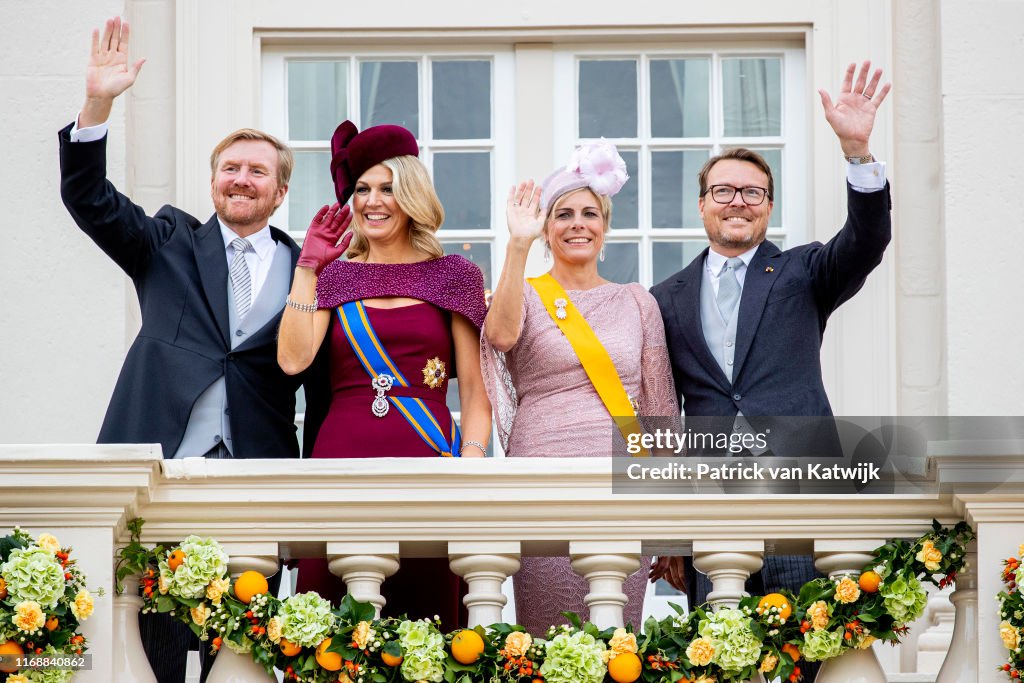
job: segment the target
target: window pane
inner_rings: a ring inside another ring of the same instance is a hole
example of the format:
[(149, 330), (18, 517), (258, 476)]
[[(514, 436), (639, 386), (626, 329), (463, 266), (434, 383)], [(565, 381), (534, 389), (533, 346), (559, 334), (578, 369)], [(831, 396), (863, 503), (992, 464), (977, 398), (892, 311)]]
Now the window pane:
[(710, 135), (709, 113), (710, 61), (706, 59), (677, 59), (673, 60), (653, 60), (650, 64), (650, 75), (651, 133), (653, 137), (705, 137)]
[(610, 281), (624, 284), (639, 281), (638, 244), (634, 242), (606, 242), (604, 244), (606, 259), (598, 262), (598, 270), (600, 275)]
[(489, 152), (454, 152), (452, 153), (436, 153), (433, 158), (433, 171), (435, 187), (444, 208), (446, 217), (443, 226), (445, 230), (460, 229), (491, 228), (491, 168)]
[(652, 242), (653, 267), (653, 282), (657, 284), (670, 277), (691, 263), (708, 245), (707, 240), (686, 240), (682, 241), (658, 241)]
[(481, 269), (483, 275), (485, 294), (489, 299), (492, 285), (491, 258), (491, 244), (487, 242), (444, 242), (443, 247), (446, 254), (459, 254), (471, 261)]
[(611, 222), (612, 228), (635, 229), (639, 227), (638, 206), (638, 190), (639, 186), (638, 167), (638, 152), (619, 149), (619, 153), (625, 162), (629, 178), (622, 188), (612, 199), (613, 206)]
[(287, 69), (288, 86), (288, 135), (290, 140), (328, 140), (339, 123), (348, 118), (347, 90), (348, 86), (348, 62), (315, 62), (289, 61)]
[(419, 138), (418, 81), (418, 66), (416, 62), (374, 61), (360, 63), (360, 102), (361, 128), (382, 124), (393, 124), (403, 126)]
[(781, 58), (761, 59), (726, 59), (722, 61), (724, 120), (724, 133), (726, 137), (743, 136), (781, 136)]
[(330, 153), (325, 151), (294, 151), (295, 163), (287, 195), (289, 203), (289, 221), (291, 230), (304, 231), (318, 210), (324, 205), (336, 201), (334, 187), (330, 174)]
[(491, 137), (491, 66), (489, 61), (434, 61), (432, 65), (433, 83), (433, 137), (437, 139), (482, 139)]
[(783, 195), (782, 178), (782, 151), (779, 149), (754, 149), (765, 158), (771, 169), (774, 182), (774, 203), (772, 212), (769, 221), (769, 227), (782, 227), (782, 199)]
[(651, 153), (652, 181), (652, 227), (657, 228), (698, 228), (702, 226), (698, 206), (699, 181), (698, 176), (700, 170), (709, 157), (708, 151), (666, 151)]
[(579, 137), (588, 138), (609, 137), (637, 137), (637, 60), (580, 60), (579, 66), (578, 102), (579, 120)]

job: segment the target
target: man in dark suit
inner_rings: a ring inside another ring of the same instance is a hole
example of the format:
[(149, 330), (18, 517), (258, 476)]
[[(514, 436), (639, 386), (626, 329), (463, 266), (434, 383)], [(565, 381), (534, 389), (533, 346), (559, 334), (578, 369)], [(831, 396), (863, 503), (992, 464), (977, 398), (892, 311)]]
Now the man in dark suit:
[[(879, 87), (880, 69), (869, 78), (870, 62), (865, 62), (858, 75), (855, 64), (848, 67), (837, 102), (819, 90), (826, 118), (836, 134), (848, 165), (848, 218), (842, 230), (826, 244), (815, 242), (783, 251), (765, 238), (775, 192), (770, 166), (758, 153), (744, 149), (728, 150), (709, 160), (700, 173), (699, 209), (711, 245), (687, 267), (651, 289), (664, 318), (675, 383), (686, 416), (726, 418), (741, 429), (743, 416), (832, 416), (832, 410), (822, 382), (820, 348), (828, 316), (860, 289), (869, 274), (880, 262), (891, 235), (890, 200), (884, 165), (873, 158), (868, 144), (878, 107), (889, 93), (889, 84)], [(761, 583), (755, 581), (752, 589), (770, 592), (781, 587), (797, 589), (814, 575), (808, 559), (767, 557)], [(695, 603), (703, 600), (698, 585)]]
[[(276, 362), (276, 333), (300, 249), (287, 234), (268, 225), (269, 218), (286, 196), (293, 160), (291, 151), (272, 136), (252, 129), (237, 130), (216, 146), (211, 157), (211, 195), (217, 213), (205, 223), (174, 207), (164, 206), (151, 218), (106, 179), (106, 124), (114, 99), (133, 84), (144, 61), (127, 63), (129, 27), (118, 18), (107, 21), (102, 40), (95, 30), (87, 77), (87, 98), (76, 122), (60, 131), (61, 195), (78, 226), (132, 278), (141, 307), (142, 326), (127, 355), (99, 434), (99, 443), (161, 443), (165, 458), (298, 458), (295, 422), (295, 393), (303, 383), (307, 399), (305, 445), (312, 445), (329, 396), (326, 368), (315, 365), (304, 376), (288, 377)], [(188, 629), (178, 623), (175, 633), (155, 633), (147, 647), (160, 682), (183, 681)], [(142, 631), (163, 631), (172, 627), (144, 618)]]

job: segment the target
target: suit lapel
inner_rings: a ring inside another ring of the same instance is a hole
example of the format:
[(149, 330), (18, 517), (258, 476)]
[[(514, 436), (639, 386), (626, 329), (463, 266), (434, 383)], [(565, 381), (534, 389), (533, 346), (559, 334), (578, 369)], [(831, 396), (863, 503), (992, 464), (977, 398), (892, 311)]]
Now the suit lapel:
[(197, 231), (195, 255), (200, 279), (206, 299), (226, 346), (230, 346), (228, 303), (226, 294), (227, 288), (228, 269), (224, 243), (216, 216), (214, 216)]
[(676, 289), (671, 299), (675, 302), (674, 312), (685, 340), (699, 362), (721, 387), (725, 392), (730, 390), (730, 383), (708, 348), (705, 340), (701, 318), (700, 291), (708, 248), (706, 249), (681, 272), (674, 285)]
[(742, 294), (738, 312), (736, 350), (733, 375), (734, 380), (739, 377), (764, 311), (767, 297), (789, 259), (788, 255), (783, 253), (772, 242), (764, 241), (755, 253), (745, 275)]

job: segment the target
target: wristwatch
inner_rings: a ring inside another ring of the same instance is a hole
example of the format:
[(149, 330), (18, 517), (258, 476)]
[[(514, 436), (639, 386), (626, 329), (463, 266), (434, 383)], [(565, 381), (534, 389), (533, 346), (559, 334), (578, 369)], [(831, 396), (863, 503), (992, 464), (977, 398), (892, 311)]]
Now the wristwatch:
[(868, 154), (863, 156), (845, 156), (845, 158), (848, 162), (852, 164), (859, 165), (871, 163), (875, 161), (875, 159), (872, 154)]

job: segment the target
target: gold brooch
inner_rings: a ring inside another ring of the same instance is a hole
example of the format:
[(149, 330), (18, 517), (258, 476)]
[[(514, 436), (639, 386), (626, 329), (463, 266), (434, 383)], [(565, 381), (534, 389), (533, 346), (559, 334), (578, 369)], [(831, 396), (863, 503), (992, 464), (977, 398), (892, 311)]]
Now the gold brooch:
[(423, 382), (430, 388), (435, 389), (442, 386), (447, 376), (445, 364), (437, 356), (428, 361), (422, 370), (423, 374)]

